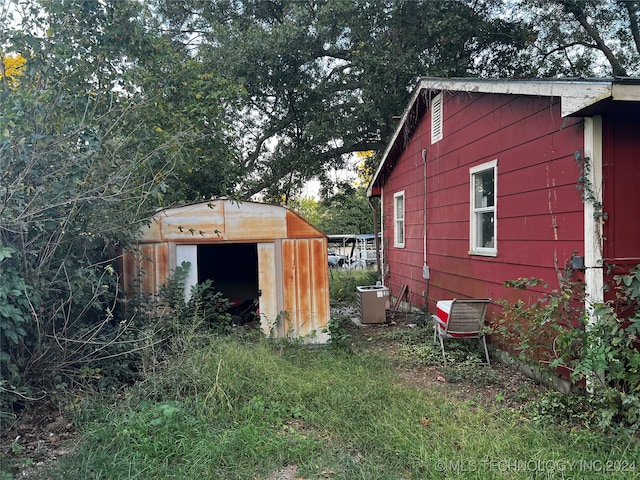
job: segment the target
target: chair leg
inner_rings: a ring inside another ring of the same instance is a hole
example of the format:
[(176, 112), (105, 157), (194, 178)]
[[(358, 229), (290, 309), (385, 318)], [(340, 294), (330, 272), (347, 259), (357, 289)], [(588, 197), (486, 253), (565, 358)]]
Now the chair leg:
[(485, 336), (483, 335), (480, 340), (484, 348), (484, 351), (487, 365), (490, 365), (490, 361), (487, 347), (486, 340)]
[(439, 336), (441, 347), (443, 358), (446, 362), (446, 359), (444, 345), (443, 337), (441, 336)]

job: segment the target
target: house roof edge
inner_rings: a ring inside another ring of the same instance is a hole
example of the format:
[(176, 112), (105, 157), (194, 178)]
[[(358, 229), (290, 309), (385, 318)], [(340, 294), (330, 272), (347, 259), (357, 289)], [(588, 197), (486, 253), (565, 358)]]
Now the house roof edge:
[(374, 191), (379, 185), (379, 177), (386, 164), (392, 151), (397, 148), (400, 135), (406, 128), (410, 116), (417, 111), (417, 105), (424, 92), (435, 91), (529, 95), (545, 97), (559, 97), (561, 101), (561, 113), (563, 117), (574, 115), (599, 102), (609, 99), (627, 101), (640, 101), (640, 78), (625, 77), (605, 78), (573, 78), (551, 79), (462, 78), (420, 77), (417, 84), (393, 134), (389, 141), (378, 166), (367, 189), (367, 193), (369, 197), (378, 195)]

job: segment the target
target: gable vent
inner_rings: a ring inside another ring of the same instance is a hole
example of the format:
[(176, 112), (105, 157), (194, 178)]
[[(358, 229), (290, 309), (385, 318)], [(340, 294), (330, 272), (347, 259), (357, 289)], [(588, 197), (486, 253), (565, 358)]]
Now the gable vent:
[(432, 99), (431, 110), (431, 143), (433, 144), (437, 142), (443, 138), (443, 131), (442, 100), (442, 93), (440, 93)]

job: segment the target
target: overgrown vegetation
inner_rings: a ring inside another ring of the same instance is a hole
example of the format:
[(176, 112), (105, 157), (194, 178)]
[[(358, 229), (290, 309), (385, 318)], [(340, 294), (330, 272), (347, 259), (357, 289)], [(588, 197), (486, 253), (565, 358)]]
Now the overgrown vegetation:
[[(56, 466), (51, 477), (68, 479), (105, 478), (216, 478), (235, 479), (274, 477), (278, 471), (294, 466), (296, 477), (309, 478), (370, 479), (426, 478), (440, 471), (449, 478), (529, 478), (533, 475), (553, 475), (569, 471), (568, 460), (585, 462), (586, 467), (573, 463), (573, 473), (583, 478), (603, 478), (600, 470), (586, 471), (591, 464), (612, 462), (608, 478), (629, 478), (636, 473), (632, 466), (640, 453), (638, 444), (623, 437), (608, 437), (593, 431), (574, 432), (547, 425), (537, 425), (522, 417), (520, 412), (503, 409), (497, 411), (447, 398), (435, 390), (422, 390), (398, 383), (394, 371), (384, 357), (373, 354), (346, 355), (335, 349), (311, 349), (300, 345), (263, 340), (250, 342), (233, 336), (212, 338), (171, 359), (162, 372), (149, 376), (126, 394), (117, 407), (85, 402), (76, 413), (85, 433), (76, 451)], [(519, 460), (530, 468), (502, 470), (503, 466)]]
[[(640, 443), (622, 433), (612, 436), (579, 427), (595, 425), (584, 395), (578, 409), (572, 397), (553, 393), (533, 401), (530, 390), (515, 392), (523, 408), (514, 407), (503, 390), (496, 394), (497, 410), (480, 402), (452, 397), (438, 389), (420, 389), (398, 380), (398, 368), (409, 370), (421, 366), (437, 366), (448, 382), (479, 386), (500, 384), (501, 378), (493, 368), (478, 365), (477, 342), (453, 342), (447, 349), (448, 362), (444, 365), (426, 314), (407, 316), (413, 322), (405, 328), (380, 328), (380, 334), (367, 338), (366, 332), (356, 343), (347, 313), (338, 319), (339, 348), (308, 347), (300, 343), (270, 339), (260, 335), (230, 334), (224, 309), (208, 313), (199, 306), (211, 294), (194, 291), (188, 303), (182, 295), (187, 265), (182, 265), (166, 285), (156, 307), (164, 306), (166, 312), (151, 322), (155, 332), (147, 332), (149, 342), (165, 339), (144, 349), (139, 381), (115, 395), (90, 395), (87, 390), (66, 407), (83, 435), (73, 452), (37, 475), (41, 478), (149, 478), (271, 478), (288, 468), (301, 478), (372, 479), (424, 478), (441, 473), (449, 478), (527, 478), (570, 473), (581, 478), (631, 478), (637, 474)], [(331, 282), (350, 290), (373, 279), (371, 271), (345, 271)], [(392, 355), (366, 345), (381, 341), (393, 347)], [(345, 299), (333, 303), (352, 307), (353, 299), (338, 291)], [(15, 440), (15, 451), (20, 450), (20, 439)], [(221, 307), (225, 300), (214, 296)], [(218, 322), (220, 330), (210, 330)]]
[[(243, 478), (295, 461), (309, 475), (379, 478), (429, 474), (435, 459), (452, 455), (432, 439), (449, 439), (477, 451), (474, 462), (496, 451), (520, 455), (517, 445), (475, 444), (477, 431), (503, 432), (490, 413), (469, 412), (438, 397), (434, 407), (419, 393), (392, 385), (388, 368), (373, 355), (346, 359), (345, 348), (310, 351), (294, 345), (219, 338), (232, 331), (224, 300), (208, 283), (197, 288), (185, 303), (178, 270), (160, 298), (143, 298), (124, 313), (119, 307), (124, 296), (117, 275), (118, 258), (156, 207), (238, 192), (288, 202), (309, 178), (324, 177), (327, 195), (335, 193), (329, 174), (354, 152), (367, 152), (369, 169), (394, 127), (399, 106), (404, 105), (417, 74), (501, 76), (527, 73), (589, 75), (603, 64), (587, 52), (604, 52), (614, 75), (638, 70), (638, 50), (631, 37), (610, 38), (610, 24), (638, 25), (634, 2), (566, 2), (516, 2), (518, 15), (506, 21), (494, 2), (297, 1), (267, 2), (249, 0), (234, 2), (104, 0), (0, 1), (0, 307), (0, 421), (27, 407), (50, 401), (63, 410), (70, 398), (92, 415), (78, 414), (79, 422), (92, 421), (78, 458), (68, 465), (69, 478), (148, 476), (190, 478), (207, 474)], [(604, 394), (600, 425), (638, 427), (637, 357), (628, 347), (637, 341), (637, 314), (624, 322), (604, 306), (594, 308), (597, 321), (579, 340), (589, 347), (582, 357), (560, 355), (556, 360), (576, 359), (575, 376), (585, 375)], [(370, 232), (364, 193), (344, 185), (335, 199), (324, 204), (336, 213), (330, 225)], [(352, 302), (356, 285), (375, 284), (375, 272), (336, 272), (331, 302)], [(475, 430), (449, 424), (430, 430), (415, 418), (426, 409), (435, 418), (464, 417)], [(333, 345), (349, 345), (348, 317), (334, 316), (329, 324)], [(627, 458), (617, 438), (608, 454), (583, 445), (585, 458)], [(406, 347), (424, 362), (433, 355), (424, 344)], [(637, 275), (620, 278), (630, 300), (637, 285)], [(464, 356), (459, 371), (449, 373), (449, 378), (468, 376), (473, 367)], [(563, 456), (569, 453), (551, 441), (540, 447)], [(544, 15), (546, 27), (528, 22)], [(325, 457), (327, 439), (337, 446)], [(81, 403), (93, 393), (107, 397)], [(611, 446), (595, 436), (594, 445)]]
[[(514, 302), (503, 301), (502, 317), (498, 323), (497, 330), (520, 358), (536, 366), (547, 365), (553, 368), (562, 367), (570, 372), (570, 380), (587, 388), (589, 392), (587, 398), (570, 402), (575, 406), (583, 405), (593, 412), (590, 423), (606, 430), (637, 432), (640, 428), (640, 265), (627, 274), (614, 277), (616, 282), (617, 300), (615, 304), (589, 304), (586, 311), (583, 284), (565, 278), (560, 289), (552, 290), (541, 296), (533, 294), (528, 303), (521, 299)], [(521, 290), (542, 284), (538, 279), (519, 279), (506, 285)], [(619, 317), (619, 311), (631, 311), (629, 316)], [(539, 406), (548, 412), (549, 404)], [(554, 400), (559, 405), (565, 404)]]
[(367, 269), (336, 269), (331, 272), (330, 285), (330, 296), (332, 305), (336, 306), (344, 303), (351, 304), (355, 304), (356, 298), (356, 287), (360, 286), (375, 285), (379, 279), (375, 270)]

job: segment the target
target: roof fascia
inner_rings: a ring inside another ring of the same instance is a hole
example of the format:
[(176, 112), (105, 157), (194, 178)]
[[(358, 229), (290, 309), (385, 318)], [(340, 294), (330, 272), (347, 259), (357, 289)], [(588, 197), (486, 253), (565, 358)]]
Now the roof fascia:
[(620, 101), (640, 101), (640, 88), (638, 85), (626, 84), (614, 84), (612, 88), (612, 96), (613, 100)]

